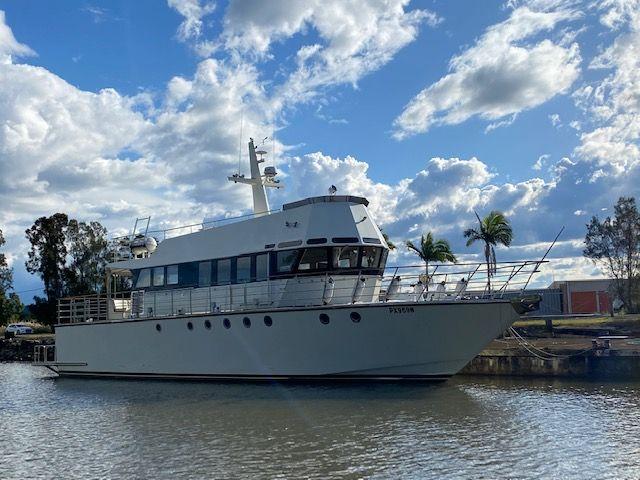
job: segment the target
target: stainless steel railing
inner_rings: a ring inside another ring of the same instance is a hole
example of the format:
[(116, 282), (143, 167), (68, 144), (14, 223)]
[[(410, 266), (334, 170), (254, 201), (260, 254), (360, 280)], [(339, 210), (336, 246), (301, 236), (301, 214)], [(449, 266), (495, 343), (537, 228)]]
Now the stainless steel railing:
[(285, 279), (274, 279), (250, 283), (156, 290), (141, 290), (110, 295), (94, 295), (61, 299), (58, 304), (58, 323), (86, 322), (133, 318), (167, 317), (210, 313), (325, 305), (338, 305), (359, 303), (461, 301), (502, 298), (506, 293), (523, 289), (538, 270), (542, 261), (525, 261), (521, 262), (502, 262), (487, 270), (484, 263), (440, 264), (430, 267), (428, 275), (424, 266), (403, 266), (391, 267), (386, 270), (389, 274), (382, 276), (367, 275), (359, 270), (347, 271), (336, 274), (297, 274)]

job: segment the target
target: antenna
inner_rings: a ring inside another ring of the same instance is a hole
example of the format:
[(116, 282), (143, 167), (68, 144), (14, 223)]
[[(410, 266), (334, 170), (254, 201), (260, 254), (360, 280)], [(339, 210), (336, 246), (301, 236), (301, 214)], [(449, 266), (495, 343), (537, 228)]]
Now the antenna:
[[(248, 145), (249, 149), (250, 171), (251, 175), (249, 179), (238, 173), (228, 177), (229, 181), (251, 185), (252, 189), (254, 213), (257, 217), (269, 214), (269, 206), (265, 187), (283, 188), (283, 185), (276, 178), (277, 172), (273, 166), (268, 166), (264, 168), (264, 174), (261, 173), (259, 164), (265, 161), (263, 157), (267, 152), (263, 150), (257, 150), (253, 139), (251, 137)], [(268, 137), (264, 137), (260, 145), (264, 144)]]
[(239, 141), (238, 162), (238, 168), (237, 172), (239, 176), (240, 173), (241, 167), (241, 158), (242, 154), (241, 153), (242, 149), (243, 127), (244, 108), (244, 106), (241, 112), (240, 132)]

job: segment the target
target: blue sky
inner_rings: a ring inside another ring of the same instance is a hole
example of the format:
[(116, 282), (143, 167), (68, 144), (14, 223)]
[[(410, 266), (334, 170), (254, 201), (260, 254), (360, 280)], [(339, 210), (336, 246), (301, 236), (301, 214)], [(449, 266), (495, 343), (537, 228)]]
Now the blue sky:
[[(224, 178), (236, 168), (240, 121), (244, 122), (244, 137), (276, 134), (276, 161), (290, 188), (271, 197), (274, 205), (309, 194), (321, 194), (334, 182), (342, 193), (366, 194), (379, 223), (400, 243), (432, 228), (466, 255), (459, 232), (473, 219), (473, 210), (503, 209), (517, 226), (516, 246), (502, 257), (538, 256), (562, 225), (567, 225), (567, 235), (554, 254), (559, 260), (542, 278), (597, 276), (597, 269), (580, 257), (584, 226), (591, 214), (605, 215), (619, 195), (637, 195), (640, 169), (638, 103), (638, 59), (628, 52), (640, 46), (640, 8), (637, 0), (582, 1), (578, 0), (442, 1), (242, 1), (168, 0), (47, 2), (0, 0), (0, 151), (5, 180), (0, 182), (0, 201), (9, 208), (0, 213), (0, 227), (4, 232), (19, 291), (38, 287), (39, 281), (23, 271), (26, 246), (22, 232), (38, 216), (63, 211), (85, 220), (99, 219), (112, 231), (125, 231), (137, 215), (152, 214), (156, 223), (169, 226), (248, 210), (249, 194), (224, 184)], [(412, 261), (402, 250), (395, 261)]]

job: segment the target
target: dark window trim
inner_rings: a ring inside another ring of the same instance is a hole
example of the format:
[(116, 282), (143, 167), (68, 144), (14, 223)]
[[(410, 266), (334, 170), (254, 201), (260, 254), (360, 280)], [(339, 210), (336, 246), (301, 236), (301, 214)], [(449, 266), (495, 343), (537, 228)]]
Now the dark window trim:
[(328, 238), (311, 238), (305, 241), (309, 245), (313, 245), (326, 244), (328, 240), (326, 239)]
[(332, 243), (343, 244), (359, 244), (360, 242), (359, 238), (355, 237), (333, 237), (332, 239)]
[[(333, 248), (352, 247), (358, 248), (357, 266), (361, 264), (363, 247), (372, 247), (372, 245), (349, 245), (306, 247), (283, 250), (262, 251), (250, 254), (245, 254), (234, 257), (226, 257), (208, 260), (202, 260), (162, 266), (165, 270), (165, 286), (157, 286), (141, 287), (140, 290), (151, 291), (159, 291), (194, 287), (199, 288), (216, 287), (234, 284), (243, 284), (237, 282), (237, 259), (243, 257), (251, 257), (251, 278), (248, 282), (255, 282), (257, 277), (257, 255), (267, 255), (267, 277), (260, 280), (291, 278), (296, 276), (333, 275), (383, 275), (386, 264), (388, 250), (382, 246), (374, 247), (383, 249), (380, 259), (380, 263), (376, 268), (354, 267), (337, 268), (333, 267)], [(299, 271), (299, 263), (307, 247), (316, 249), (323, 248), (327, 250), (328, 265), (327, 269), (318, 269)], [(177, 265), (180, 273), (180, 265), (195, 264), (195, 283), (185, 284), (180, 283), (180, 275), (178, 284), (168, 284), (168, 267)], [(290, 272), (277, 273), (277, 254), (285, 251), (299, 251)], [(200, 263), (211, 261), (211, 285), (198, 285)], [(217, 278), (218, 270), (218, 261), (230, 260), (230, 282), (219, 283)], [(151, 278), (153, 273), (153, 268), (161, 268), (159, 267), (146, 267), (132, 270), (134, 286), (142, 269), (149, 269)]]
[(287, 248), (301, 246), (303, 242), (301, 241), (303, 240), (294, 240), (292, 241), (286, 241), (278, 243), (278, 248)]
[(379, 240), (381, 239), (370, 237), (363, 237), (363, 243), (373, 244), (377, 245), (381, 245), (383, 243)]

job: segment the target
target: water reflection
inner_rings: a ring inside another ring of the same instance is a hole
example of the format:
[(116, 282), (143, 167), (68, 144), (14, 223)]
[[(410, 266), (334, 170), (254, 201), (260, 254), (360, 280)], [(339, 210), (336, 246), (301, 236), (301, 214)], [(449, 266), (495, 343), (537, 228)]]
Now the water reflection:
[(25, 365), (0, 365), (0, 449), (9, 453), (0, 458), (2, 477), (21, 478), (39, 473), (46, 477), (177, 478), (197, 477), (308, 478), (349, 477), (402, 478), (507, 478), (586, 478), (639, 478), (637, 439), (638, 384), (607, 384), (557, 381), (461, 378), (442, 384), (296, 384), (292, 385), (189, 383), (59, 379), (46, 378), (42, 371)]

